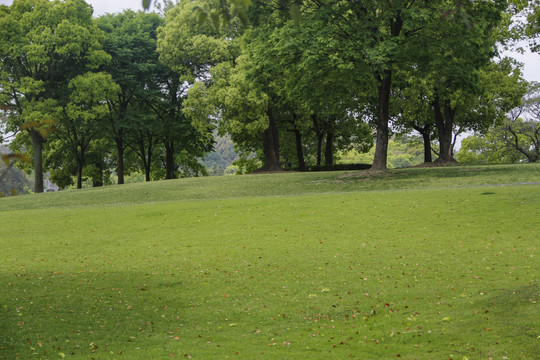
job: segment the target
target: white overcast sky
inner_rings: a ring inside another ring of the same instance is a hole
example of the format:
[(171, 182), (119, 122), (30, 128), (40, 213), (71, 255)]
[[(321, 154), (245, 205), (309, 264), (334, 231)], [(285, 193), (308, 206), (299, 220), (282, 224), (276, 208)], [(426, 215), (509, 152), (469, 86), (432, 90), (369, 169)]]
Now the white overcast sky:
[[(115, 13), (120, 12), (125, 9), (142, 10), (142, 0), (85, 0), (94, 7), (94, 16), (99, 16), (108, 13)], [(508, 53), (508, 55), (513, 57), (524, 64), (524, 76), (526, 80), (540, 82), (540, 55), (528, 52), (523, 55), (516, 53)], [(0, 0), (0, 4), (4, 4), (8, 5), (11, 4), (12, 0)]]

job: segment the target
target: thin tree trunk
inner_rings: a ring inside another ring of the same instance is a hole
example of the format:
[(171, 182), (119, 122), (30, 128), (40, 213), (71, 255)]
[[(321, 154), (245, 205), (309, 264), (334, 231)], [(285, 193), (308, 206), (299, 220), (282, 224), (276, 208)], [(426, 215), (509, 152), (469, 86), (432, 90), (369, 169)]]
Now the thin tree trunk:
[[(151, 169), (153, 150), (152, 142), (152, 137), (149, 137), (149, 141), (147, 150), (147, 154), (146, 158), (145, 167), (146, 176), (145, 177), (146, 182), (152, 181), (150, 179)], [(144, 145), (143, 148), (144, 150)]]
[(82, 187), (82, 175), (83, 167), (82, 160), (78, 159), (77, 160), (77, 189), (81, 189)]
[(118, 184), (124, 184), (124, 146), (122, 137), (117, 137), (116, 140), (118, 156), (117, 163), (117, 168)]
[(78, 147), (77, 145), (75, 149), (77, 166), (77, 189), (81, 189), (82, 185), (83, 169), (85, 161), (85, 147), (84, 145), (80, 145), (80, 153), (78, 150), (79, 145)]
[(335, 136), (334, 131), (335, 130), (331, 129), (327, 131), (326, 145), (325, 148), (325, 165), (330, 166), (334, 165), (333, 154), (334, 156), (334, 146)]
[(146, 165), (148, 166), (145, 166), (145, 181), (148, 182), (150, 181), (150, 165)]
[(322, 146), (324, 134), (324, 128), (319, 122), (319, 118), (315, 115), (317, 114), (312, 114), (311, 117), (313, 125), (317, 138), (317, 157), (316, 166), (321, 166), (322, 156)]
[(424, 163), (430, 163), (433, 161), (432, 158), (431, 139), (431, 135), (429, 131), (428, 132), (422, 133), (424, 149)]
[(305, 161), (303, 152), (301, 132), (297, 129), (294, 130), (296, 146), (296, 150), (298, 162), (298, 167), (300, 171), (304, 171), (305, 169)]
[(322, 148), (324, 133), (319, 133), (321, 134), (317, 134), (317, 155), (316, 166), (319, 167), (321, 166), (322, 160)]
[(45, 141), (39, 132), (35, 130), (30, 130), (30, 131), (34, 153), (33, 159), (34, 171), (34, 193), (44, 193), (43, 172), (43, 145)]

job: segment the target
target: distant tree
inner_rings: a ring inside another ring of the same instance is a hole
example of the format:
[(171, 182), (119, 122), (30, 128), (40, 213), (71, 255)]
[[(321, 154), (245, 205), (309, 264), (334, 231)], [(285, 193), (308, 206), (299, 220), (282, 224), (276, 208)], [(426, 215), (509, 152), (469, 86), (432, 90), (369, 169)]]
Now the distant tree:
[[(423, 147), (421, 138), (412, 136), (404, 136), (400, 137), (395, 137), (389, 140), (388, 153), (388, 168), (400, 168), (409, 167), (421, 164), (423, 161)], [(375, 152), (375, 147), (372, 147), (368, 152), (362, 153), (355, 150), (348, 151), (340, 154), (338, 158), (338, 163), (349, 164), (368, 164), (372, 163)]]
[(470, 162), (503, 163), (508, 162), (512, 163), (525, 161), (530, 162), (537, 162), (540, 157), (540, 96), (538, 84), (533, 84), (530, 89), (521, 106), (517, 107), (508, 113), (506, 119), (499, 125), (485, 132), (484, 135), (474, 135), (463, 140), (461, 149), (458, 155), (459, 161)]

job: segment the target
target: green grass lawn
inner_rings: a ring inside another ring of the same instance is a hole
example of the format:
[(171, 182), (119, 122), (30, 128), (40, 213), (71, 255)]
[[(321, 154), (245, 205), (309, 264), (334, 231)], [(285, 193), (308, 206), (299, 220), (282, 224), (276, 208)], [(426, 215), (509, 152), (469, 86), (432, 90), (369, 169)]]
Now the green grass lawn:
[(540, 241), (540, 165), (391, 170), (384, 172), (298, 173), (191, 179), (0, 199), (0, 249), (0, 359), (157, 359), (176, 358), (213, 359), (537, 359), (540, 352), (540, 316), (537, 303), (540, 297), (538, 248)]

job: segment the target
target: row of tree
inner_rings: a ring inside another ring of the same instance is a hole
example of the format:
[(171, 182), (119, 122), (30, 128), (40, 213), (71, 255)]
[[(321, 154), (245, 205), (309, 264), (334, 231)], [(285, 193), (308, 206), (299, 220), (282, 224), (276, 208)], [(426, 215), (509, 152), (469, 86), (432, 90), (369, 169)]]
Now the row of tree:
[(187, 87), (180, 74), (163, 65), (158, 58), (156, 42), (158, 28), (164, 24), (163, 17), (155, 13), (137, 13), (129, 11), (119, 14), (109, 14), (96, 19), (92, 18), (92, 7), (82, 0), (53, 1), (43, 0), (15, 0), (11, 6), (0, 6), (0, 101), (7, 116), (6, 131), (18, 134), (11, 144), (12, 149), (29, 152), (33, 158), (32, 168), (35, 174), (35, 192), (43, 192), (43, 170), (50, 171), (52, 180), (62, 188), (75, 182), (80, 189), (84, 176), (89, 177), (95, 186), (101, 186), (114, 170), (119, 184), (124, 183), (124, 175), (135, 169), (142, 169), (148, 181), (154, 169), (156, 178), (173, 178), (184, 172), (199, 172), (201, 167), (195, 159), (210, 150), (212, 146), (211, 134), (202, 134), (195, 129), (182, 113), (182, 103)]
[[(425, 162), (432, 162), (433, 139), (439, 144), (436, 153), (440, 162), (453, 162), (453, 149), (458, 135), (467, 131), (486, 131), (503, 120), (507, 112), (519, 105), (528, 87), (513, 59), (493, 60), (497, 53), (497, 44), (516, 36), (516, 26), (511, 27), (510, 16), (527, 6), (527, 2), (489, 1), (345, 1), (323, 0), (285, 1), (254, 1), (242, 11), (242, 1), (229, 1), (232, 11), (217, 2), (199, 0), (181, 3), (166, 15), (166, 24), (159, 35), (158, 46), (163, 61), (172, 68), (185, 63), (187, 53), (181, 49), (191, 48), (207, 54), (207, 64), (189, 90), (184, 110), (199, 130), (214, 129), (229, 134), (241, 150), (257, 153), (263, 160), (263, 170), (276, 170), (287, 164), (303, 169), (307, 153), (316, 153), (316, 163), (332, 164), (336, 150), (369, 149), (375, 131), (376, 148), (372, 168), (383, 169), (387, 166), (388, 141), (392, 131), (409, 132), (415, 130), (424, 138)], [(188, 22), (194, 11), (210, 19), (205, 27), (198, 27)], [(245, 14), (245, 19), (227, 27), (229, 16), (235, 12)], [(246, 30), (240, 25), (243, 21), (251, 25)], [(532, 29), (524, 26), (521, 36)], [(227, 31), (216, 32), (219, 25)]]
[[(122, 185), (125, 173), (141, 168), (147, 178), (175, 178), (181, 173), (199, 173), (202, 169), (197, 160), (212, 149), (213, 133), (230, 136), (246, 162), (251, 156), (262, 161), (262, 170), (278, 170), (284, 167), (306, 168), (308, 163), (332, 165), (338, 152), (370, 150), (375, 138), (374, 169), (386, 169), (389, 138), (393, 132), (418, 132), (423, 137), (425, 161), (432, 161), (433, 139), (438, 141), (438, 162), (452, 161), (456, 134), (467, 131), (485, 131), (500, 123), (508, 112), (519, 105), (528, 87), (512, 59), (494, 60), (498, 44), (514, 37), (538, 35), (538, 5), (529, 1), (415, 0), (266, 0), (181, 0), (176, 4), (166, 0), (161, 14), (126, 12), (92, 19), (92, 8), (82, 0), (15, 0), (11, 6), (0, 6), (0, 101), (7, 116), (7, 131), (19, 134), (11, 147), (32, 154), (36, 192), (43, 191), (42, 171), (49, 170), (55, 182), (64, 187), (74, 180), (79, 188), (85, 175), (98, 187), (114, 171)], [(510, 16), (525, 9), (531, 12), (529, 24), (514, 26)]]

